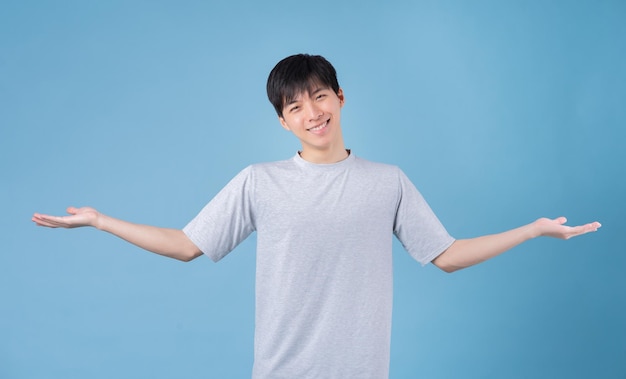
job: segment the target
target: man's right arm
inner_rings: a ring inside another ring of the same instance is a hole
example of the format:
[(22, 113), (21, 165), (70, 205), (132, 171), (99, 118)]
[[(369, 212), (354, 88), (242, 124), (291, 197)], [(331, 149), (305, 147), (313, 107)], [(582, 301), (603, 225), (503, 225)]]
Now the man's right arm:
[(34, 213), (32, 220), (36, 225), (54, 228), (72, 228), (90, 226), (112, 234), (148, 251), (161, 255), (187, 262), (203, 254), (199, 249), (185, 234), (182, 230), (167, 228), (132, 223), (105, 215), (90, 207), (79, 208), (69, 207), (67, 211), (69, 216), (53, 216)]

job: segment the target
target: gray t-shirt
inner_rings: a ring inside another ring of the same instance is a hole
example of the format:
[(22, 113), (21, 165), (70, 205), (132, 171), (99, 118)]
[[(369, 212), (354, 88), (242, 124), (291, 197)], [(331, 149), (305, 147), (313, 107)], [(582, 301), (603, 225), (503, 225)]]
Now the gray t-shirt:
[(257, 379), (356, 378), (388, 378), (392, 304), (392, 240), (394, 234), (414, 259), (426, 265), (454, 242), (417, 190), (400, 169), (394, 166), (370, 162), (350, 154), (346, 160), (332, 164), (311, 164), (297, 155), (289, 160), (252, 165), (240, 172), (183, 230), (189, 237), (211, 260), (218, 261), (232, 250), (253, 231), (257, 231), (255, 358), (252, 377)]

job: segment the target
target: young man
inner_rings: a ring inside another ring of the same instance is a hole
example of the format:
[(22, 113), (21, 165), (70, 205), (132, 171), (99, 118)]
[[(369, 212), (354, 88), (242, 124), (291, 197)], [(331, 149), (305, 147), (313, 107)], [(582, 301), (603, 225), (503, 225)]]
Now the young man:
[(149, 251), (186, 261), (204, 254), (218, 262), (252, 232), (257, 232), (256, 314), (254, 378), (387, 378), (389, 365), (392, 299), (392, 239), (394, 234), (412, 256), (422, 264), (432, 263), (446, 272), (451, 272), (489, 259), (527, 240), (540, 236), (549, 236), (563, 239), (597, 230), (601, 225), (596, 222), (574, 227), (565, 226), (565, 218), (549, 219), (543, 218), (524, 226), (498, 234), (457, 241), (448, 234), (417, 190), (398, 167), (363, 160), (345, 148), (341, 128), (341, 110), (344, 104), (344, 94), (338, 83), (334, 67), (321, 56), (297, 55), (283, 59), (270, 73), (267, 84), (268, 98), (275, 108), (281, 125), (299, 138), (302, 148), (292, 159), (249, 166), (228, 183), (182, 231), (130, 223), (107, 216), (91, 208), (67, 208), (70, 216), (60, 217), (35, 214), (32, 220), (43, 227), (67, 227), (92, 226), (111, 233)]

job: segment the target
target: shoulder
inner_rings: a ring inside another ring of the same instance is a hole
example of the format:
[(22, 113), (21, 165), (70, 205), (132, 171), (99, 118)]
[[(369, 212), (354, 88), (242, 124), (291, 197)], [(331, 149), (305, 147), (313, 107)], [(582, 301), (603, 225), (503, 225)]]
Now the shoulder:
[(293, 164), (288, 160), (283, 160), (279, 161), (267, 162), (254, 163), (247, 166), (242, 169), (229, 181), (234, 184), (238, 183), (254, 181), (261, 177), (272, 175), (276, 173), (290, 168)]
[(297, 174), (297, 166), (292, 159), (285, 159), (285, 160), (266, 162), (255, 163), (250, 165), (241, 172), (250, 180), (260, 184), (268, 181), (272, 182), (286, 180)]
[(355, 156), (354, 164), (355, 168), (371, 173), (375, 175), (389, 175), (397, 177), (400, 176), (404, 176), (403, 172), (398, 166), (391, 164), (379, 162), (372, 161), (362, 158), (358, 156)]
[(287, 159), (276, 161), (255, 163), (243, 169), (252, 175), (266, 174), (284, 171), (292, 170), (296, 167), (292, 159)]

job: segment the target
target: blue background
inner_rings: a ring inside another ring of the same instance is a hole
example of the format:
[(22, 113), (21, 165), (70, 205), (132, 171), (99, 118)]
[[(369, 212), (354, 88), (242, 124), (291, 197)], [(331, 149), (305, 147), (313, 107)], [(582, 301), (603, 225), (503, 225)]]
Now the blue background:
[(432, 266), (422, 267), (395, 245), (395, 288), (391, 378), (626, 378), (626, 255), (623, 248), (626, 100), (626, 3), (622, 1), (322, 1), (311, 2), (275, 1), (2, 1), (0, 5), (0, 185), (2, 247), (0, 257), (0, 378), (249, 378), (252, 362), (254, 299), (254, 235), (218, 265), (203, 257), (187, 264), (147, 253), (109, 235), (91, 229), (55, 230), (34, 227), (30, 220), (32, 212), (63, 214), (67, 205), (91, 205), (108, 214), (136, 222), (180, 228), (238, 171), (250, 163), (290, 158), (299, 146), (296, 139), (280, 127), (263, 91), (267, 74), (279, 59), (300, 51), (325, 55), (336, 67), (347, 99), (342, 122), (348, 147), (364, 158), (400, 165), (416, 184), (452, 235), (461, 238), (501, 231), (544, 217), (568, 216), (571, 225), (601, 220), (601, 231), (568, 241), (536, 239), (484, 264), (448, 276)]

